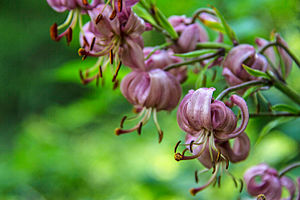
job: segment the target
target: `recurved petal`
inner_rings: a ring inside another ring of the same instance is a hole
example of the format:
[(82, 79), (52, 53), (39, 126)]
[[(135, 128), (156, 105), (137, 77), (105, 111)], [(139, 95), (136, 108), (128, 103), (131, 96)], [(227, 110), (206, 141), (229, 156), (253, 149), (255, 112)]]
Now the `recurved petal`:
[(216, 100), (211, 105), (212, 123), (214, 131), (214, 134), (217, 135), (220, 133), (223, 134), (229, 134), (235, 130), (237, 124), (237, 120), (236, 117), (232, 111), (232, 110), (227, 107), (223, 102)]
[(186, 112), (187, 119), (189, 123), (194, 129), (199, 130), (202, 128), (204, 128), (208, 130), (212, 130), (211, 115), (211, 107), (212, 95), (215, 90), (215, 88), (201, 88), (197, 90), (196, 90), (190, 98), (187, 105)]
[(284, 176), (280, 178), (281, 185), (287, 189), (290, 195), (288, 198), (284, 198), (283, 200), (292, 200), (295, 194), (296, 188), (295, 183), (289, 178), (285, 176)]
[(231, 72), (229, 68), (223, 68), (223, 70), (222, 74), (225, 78), (227, 83), (231, 86), (237, 85), (243, 83), (243, 81), (236, 76), (236, 75)]
[(133, 12), (130, 12), (130, 14), (126, 24), (124, 28), (122, 28), (123, 32), (133, 38), (141, 36), (141, 34), (145, 31), (146, 27), (144, 21)]
[(223, 134), (219, 133), (218, 134), (217, 136), (216, 134), (216, 138), (220, 140), (226, 140), (237, 137), (239, 135), (242, 133), (243, 133), (247, 126), (249, 119), (249, 114), (247, 105), (244, 99), (236, 95), (232, 95), (230, 98), (231, 101), (240, 108), (242, 117), (240, 126), (233, 131), (233, 132), (229, 134), (221, 133)]
[(223, 145), (222, 143), (222, 148), (226, 151), (230, 161), (234, 163), (239, 162), (244, 160), (248, 157), (250, 149), (250, 141), (248, 137), (244, 132), (237, 137), (235, 139), (234, 144), (232, 149), (230, 145), (230, 144), (227, 140)]
[(177, 41), (179, 48), (180, 46), (181, 52), (186, 52), (195, 50), (198, 39), (199, 41), (200, 35), (199, 29), (197, 24), (193, 24), (188, 26), (183, 30), (183, 31), (179, 38), (178, 43)]

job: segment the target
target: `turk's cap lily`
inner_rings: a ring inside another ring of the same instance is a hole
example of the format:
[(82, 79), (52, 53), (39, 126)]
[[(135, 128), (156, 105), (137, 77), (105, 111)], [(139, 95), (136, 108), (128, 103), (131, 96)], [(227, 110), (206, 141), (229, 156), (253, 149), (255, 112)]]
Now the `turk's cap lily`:
[(142, 71), (133, 71), (124, 77), (121, 83), (121, 91), (125, 98), (132, 104), (136, 106), (144, 107), (149, 108), (156, 108), (157, 111), (162, 110), (170, 110), (174, 109), (177, 105), (181, 96), (181, 88), (179, 83), (175, 77), (170, 73), (160, 69), (155, 69), (148, 72)]
[(230, 86), (236, 85), (247, 81), (254, 80), (258, 79), (259, 78), (253, 76), (248, 73), (247, 72), (242, 66), (244, 64), (251, 68), (262, 71), (266, 71), (268, 65), (267, 61), (264, 56), (260, 55), (262, 54), (257, 54), (255, 49), (253, 46), (246, 44), (241, 44), (231, 49), (227, 56), (226, 57), (222, 65), (223, 65), (223, 75), (225, 76), (226, 80)]
[[(175, 63), (182, 62), (182, 59), (178, 57), (174, 56), (174, 52), (170, 49), (166, 50), (156, 50), (145, 62), (145, 67), (147, 71), (158, 68), (158, 69), (162, 69), (170, 65)], [(181, 66), (183, 67), (176, 68), (169, 70), (170, 73), (174, 75), (179, 82), (182, 83), (187, 79), (187, 67), (185, 66)], [(147, 47), (143, 49), (144, 55), (146, 57), (155, 49), (152, 47)]]
[(144, 69), (143, 41), (141, 35), (145, 30), (145, 25), (144, 21), (140, 18), (133, 12), (129, 9), (123, 9), (122, 12), (117, 15), (113, 18), (111, 18), (111, 12), (113, 12), (111, 7), (103, 5), (101, 5), (96, 8), (88, 12), (96, 28), (99, 33), (99, 40), (104, 41), (109, 41), (107, 45), (103, 47), (107, 50), (100, 53), (98, 53), (97, 56), (102, 56), (107, 54), (111, 51), (118, 55), (124, 65), (134, 69)]
[[(292, 180), (285, 176), (281, 177), (280, 177), (275, 169), (271, 168), (266, 164), (263, 163), (252, 167), (247, 170), (244, 175), (244, 179), (247, 186), (247, 190), (249, 194), (253, 196), (257, 196), (261, 194), (265, 195), (266, 199), (279, 200), (281, 199), (282, 191), (282, 187), (286, 187), (290, 194), (289, 200), (293, 198), (295, 191), (295, 185)], [(258, 182), (256, 177), (260, 177), (260, 181)]]
[[(281, 58), (283, 61), (285, 72), (285, 77), (283, 78), (287, 78), (291, 70), (292, 66), (292, 60), (290, 56), (285, 52), (285, 50), (280, 47), (278, 47), (278, 53), (280, 54)], [(279, 72), (282, 76), (283, 74), (280, 66), (281, 64), (277, 59), (276, 52), (275, 54), (274, 48), (267, 48), (264, 53), (269, 59)], [(260, 49), (267, 45), (270, 42), (262, 38), (257, 38), (255, 41), (258, 46)], [(285, 46), (285, 47), (289, 47), (288, 46), (285, 40), (278, 34), (276, 34), (276, 42)], [(271, 70), (273, 70), (271, 66), (269, 64), (268, 67)]]
[(174, 29), (179, 35), (179, 37), (175, 45), (172, 46), (173, 50), (177, 53), (183, 53), (195, 50), (196, 48), (197, 43), (201, 42), (205, 42), (208, 41), (208, 36), (206, 31), (201, 25), (197, 23), (191, 24), (191, 19), (184, 16), (171, 16), (169, 19), (170, 24), (174, 27)]
[(201, 131), (212, 132), (217, 139), (222, 140), (227, 140), (236, 137), (242, 133), (243, 133), (248, 123), (249, 117), (248, 108), (246, 103), (243, 98), (233, 94), (230, 98), (231, 102), (236, 105), (241, 109), (242, 117), (241, 124), (237, 129), (237, 120), (235, 115), (230, 108), (229, 108), (222, 102), (218, 100), (213, 101), (212, 95), (215, 89), (213, 88), (201, 88), (195, 91), (191, 89), (188, 94), (184, 97), (179, 106), (177, 114), (177, 120), (180, 127), (183, 130), (187, 133), (193, 135), (198, 135)]
[(89, 10), (104, 2), (101, 0), (93, 0), (92, 3), (88, 3), (88, 1), (86, 0), (47, 0), (48, 4), (56, 11), (59, 12), (63, 12), (66, 10), (72, 10), (78, 8), (82, 10)]

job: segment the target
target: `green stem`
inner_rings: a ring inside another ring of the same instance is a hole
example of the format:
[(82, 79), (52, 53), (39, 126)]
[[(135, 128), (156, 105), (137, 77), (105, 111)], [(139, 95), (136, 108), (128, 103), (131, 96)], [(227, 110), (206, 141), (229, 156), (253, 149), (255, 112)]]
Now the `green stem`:
[(284, 45), (280, 43), (276, 42), (272, 42), (268, 44), (262, 48), (259, 52), (259, 53), (263, 54), (265, 50), (267, 50), (269, 47), (274, 46), (278, 46), (286, 51), (287, 54), (292, 58), (299, 68), (300, 68), (300, 62), (296, 56)]
[(249, 116), (253, 118), (256, 117), (299, 117), (300, 115), (300, 113), (297, 114), (284, 112), (282, 113), (275, 113), (269, 112), (265, 112), (263, 113), (250, 113)]
[(216, 12), (215, 14), (214, 10), (206, 8), (201, 8), (197, 10), (193, 15), (193, 17), (191, 23), (192, 24), (196, 22), (196, 20), (201, 13), (206, 13), (211, 14), (215, 16), (216, 16)]
[(293, 89), (289, 88), (286, 84), (281, 81), (277, 79), (271, 71), (267, 71), (267, 73), (270, 77), (272, 82), (273, 82), (274, 87), (279, 90), (286, 95), (292, 100), (298, 104), (299, 106), (300, 104), (300, 97)]
[(299, 162), (292, 164), (281, 171), (279, 173), (279, 177), (281, 177), (287, 173), (288, 172), (292, 170), (293, 169), (300, 167), (300, 162)]
[(227, 44), (214, 42), (204, 42), (202, 43), (198, 43), (196, 47), (198, 49), (218, 49), (223, 48), (227, 51), (226, 52), (230, 50), (232, 47), (232, 46)]
[(180, 67), (184, 65), (188, 65), (203, 61), (209, 59), (213, 58), (217, 56), (219, 56), (223, 54), (224, 54), (224, 49), (221, 49), (215, 53), (206, 55), (199, 58), (188, 60), (190, 61), (186, 61), (178, 63), (172, 64), (164, 68), (165, 71), (171, 70), (171, 69)]
[(241, 84), (230, 87), (224, 90), (220, 93), (216, 99), (217, 100), (221, 100), (227, 95), (231, 92), (239, 90), (247, 87), (259, 85), (269, 85), (269, 82), (267, 80), (261, 79), (263, 80), (256, 80), (245, 82)]

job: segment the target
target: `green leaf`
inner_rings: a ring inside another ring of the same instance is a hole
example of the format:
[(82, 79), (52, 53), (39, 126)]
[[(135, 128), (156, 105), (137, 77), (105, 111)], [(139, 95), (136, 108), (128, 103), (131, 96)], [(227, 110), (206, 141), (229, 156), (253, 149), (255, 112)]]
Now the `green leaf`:
[(282, 124), (286, 123), (296, 118), (294, 117), (281, 117), (279, 118), (278, 118), (270, 122), (266, 125), (264, 127), (260, 133), (255, 145), (257, 145), (270, 131), (279, 126)]
[(251, 87), (247, 89), (245, 93), (243, 94), (242, 98), (246, 100), (250, 95), (260, 88), (262, 87), (260, 86), (254, 86), (256, 87)]
[(195, 57), (199, 57), (199, 56), (211, 53), (215, 53), (217, 51), (215, 50), (195, 50), (197, 51), (187, 52), (189, 53), (178, 54), (174, 54), (174, 56), (181, 57), (190, 58)]
[(153, 4), (151, 9), (153, 12), (157, 22), (158, 22), (160, 26), (164, 28), (170, 35), (172, 39), (176, 39), (178, 38), (178, 34), (177, 33), (174, 29), (172, 25), (168, 22), (168, 20), (164, 14), (154, 5)]
[(219, 22), (214, 22), (207, 20), (202, 20), (203, 24), (212, 29), (216, 31), (218, 31), (224, 34), (226, 33), (226, 32), (223, 25)]
[(265, 72), (251, 68), (243, 64), (242, 63), (243, 68), (251, 75), (257, 77), (262, 77), (266, 79), (270, 80), (270, 78)]
[(300, 113), (300, 110), (296, 108), (293, 106), (288, 105), (284, 104), (278, 104), (273, 106), (272, 105), (272, 110), (277, 111), (282, 111), (291, 113), (296, 114)]
[(140, 17), (151, 24), (156, 25), (157, 25), (155, 21), (149, 12), (145, 9), (139, 4), (138, 4), (133, 7), (133, 11)]
[(238, 42), (237, 38), (234, 31), (230, 27), (223, 16), (222, 15), (217, 9), (218, 8), (216, 8), (212, 6), (212, 7), (216, 13), (217, 17), (220, 19), (223, 26), (225, 32), (229, 38), (232, 42), (234, 44)]

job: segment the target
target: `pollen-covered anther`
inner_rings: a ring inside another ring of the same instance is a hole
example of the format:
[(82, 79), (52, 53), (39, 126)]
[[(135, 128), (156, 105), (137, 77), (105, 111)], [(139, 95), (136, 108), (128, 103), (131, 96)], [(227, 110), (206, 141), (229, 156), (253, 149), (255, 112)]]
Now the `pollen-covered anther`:
[(143, 124), (144, 123), (140, 122), (137, 130), (139, 136), (140, 135), (141, 135), (142, 128)]
[(57, 41), (58, 36), (58, 32), (57, 25), (55, 22), (50, 28), (50, 36), (52, 40)]
[(79, 56), (83, 56), (88, 54), (86, 50), (83, 48), (79, 48), (78, 53)]
[(109, 56), (110, 60), (110, 64), (113, 64), (114, 57), (113, 50), (111, 48)]
[(174, 151), (174, 153), (177, 153), (177, 149), (181, 142), (182, 141), (178, 141), (175, 146)]
[(92, 51), (94, 47), (96, 38), (94, 37), (93, 37), (90, 47), (90, 51)]
[(159, 137), (159, 142), (160, 144), (163, 138), (163, 131), (161, 130), (158, 131)]
[(261, 194), (257, 196), (257, 200), (266, 200), (266, 198), (264, 194)]
[(113, 85), (113, 90), (116, 90), (119, 86), (119, 80), (116, 80)]
[(183, 156), (179, 153), (175, 153), (174, 158), (177, 162), (178, 161), (182, 160)]
[(116, 82), (115, 81), (118, 75), (118, 73), (122, 64), (120, 61), (117, 67), (116, 71), (113, 77), (112, 82)]

